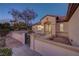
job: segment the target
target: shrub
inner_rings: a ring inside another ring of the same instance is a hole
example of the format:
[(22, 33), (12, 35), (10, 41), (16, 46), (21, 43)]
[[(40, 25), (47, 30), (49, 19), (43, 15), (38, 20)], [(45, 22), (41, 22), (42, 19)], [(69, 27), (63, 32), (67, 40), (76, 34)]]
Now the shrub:
[(12, 54), (12, 50), (8, 48), (1, 48), (0, 51), (0, 56), (11, 56)]
[(10, 29), (10, 24), (8, 23), (3, 23), (2, 25), (1, 23), (0, 32), (0, 36), (2, 36), (0, 37), (5, 36), (9, 33)]

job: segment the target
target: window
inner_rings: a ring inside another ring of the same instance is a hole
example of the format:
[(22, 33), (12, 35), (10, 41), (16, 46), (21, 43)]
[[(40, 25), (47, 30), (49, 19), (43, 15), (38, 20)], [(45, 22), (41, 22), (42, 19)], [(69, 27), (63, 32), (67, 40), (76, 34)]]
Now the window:
[(38, 25), (37, 29), (38, 27), (38, 30), (42, 30), (44, 27), (42, 25)]
[(45, 23), (44, 28), (45, 33), (50, 34), (52, 29), (52, 28), (51, 24), (46, 24)]
[(61, 22), (60, 27), (60, 32), (63, 32), (64, 30), (64, 26)]

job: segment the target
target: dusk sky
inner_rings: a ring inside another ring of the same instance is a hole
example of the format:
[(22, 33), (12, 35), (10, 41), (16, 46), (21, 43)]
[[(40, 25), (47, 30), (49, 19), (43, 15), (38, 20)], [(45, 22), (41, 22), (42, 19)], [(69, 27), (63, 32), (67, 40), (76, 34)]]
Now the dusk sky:
[[(23, 10), (27, 8), (28, 9), (33, 9), (38, 15), (33, 22), (34, 22), (34, 23), (39, 21), (42, 17), (48, 14), (49, 15), (54, 15), (65, 16), (67, 12), (68, 4), (62, 3), (56, 3), (58, 4), (54, 3), (46, 3), (48, 4), (44, 3), (45, 4), (37, 3), (29, 3), (31, 4), (27, 3), (21, 4), (17, 3), (19, 4), (0, 4), (0, 20), (7, 19), (12, 19), (12, 16), (7, 12), (10, 11), (12, 9)], [(6, 20), (4, 21), (8, 21), (10, 20)]]

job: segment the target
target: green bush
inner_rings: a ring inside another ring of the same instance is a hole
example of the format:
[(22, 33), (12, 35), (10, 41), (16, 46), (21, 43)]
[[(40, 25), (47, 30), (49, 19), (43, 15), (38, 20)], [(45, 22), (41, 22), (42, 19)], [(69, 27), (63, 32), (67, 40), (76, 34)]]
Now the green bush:
[(12, 50), (8, 48), (1, 48), (0, 51), (0, 56), (11, 56), (12, 54)]
[(1, 38), (2, 36), (6, 36), (10, 31), (10, 24), (8, 23), (2, 23), (4, 24), (0, 24), (0, 34)]

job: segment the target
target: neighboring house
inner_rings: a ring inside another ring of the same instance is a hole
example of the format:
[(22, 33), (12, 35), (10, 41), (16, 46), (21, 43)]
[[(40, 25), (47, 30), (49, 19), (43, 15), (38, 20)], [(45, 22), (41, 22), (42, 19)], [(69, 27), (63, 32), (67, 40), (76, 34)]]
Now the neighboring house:
[[(33, 28), (36, 28), (34, 31), (36, 32), (36, 29), (38, 31), (40, 29), (40, 33), (42, 32), (42, 33), (44, 33), (44, 34), (51, 34), (53, 36), (54, 34), (55, 36), (64, 36), (64, 37), (68, 37), (73, 46), (74, 45), (74, 46), (79, 46), (79, 31), (78, 30), (79, 30), (79, 4), (69, 4), (69, 7), (68, 6), (67, 15), (66, 16), (53, 16), (53, 15), (47, 15), (42, 18), (39, 25), (37, 24), (33, 26)], [(37, 29), (38, 28), (38, 29)]]
[(65, 36), (68, 37), (73, 46), (79, 46), (79, 4), (78, 4), (72, 3), (74, 4), (69, 4), (66, 17), (64, 17), (66, 18), (61, 21), (58, 21), (57, 24), (56, 28), (57, 27), (58, 27), (57, 30), (57, 35)]
[(56, 25), (56, 16), (51, 15), (47, 15), (43, 17), (40, 21), (40, 22), (32, 26), (33, 31), (36, 32), (42, 33), (42, 34), (55, 35), (56, 33), (55, 29)]
[[(40, 22), (41, 27), (42, 25), (43, 27), (44, 28), (40, 30), (43, 31), (44, 34), (48, 34), (51, 33), (52, 35), (52, 38), (51, 39), (47, 37), (48, 35), (47, 36), (43, 35), (45, 36), (33, 33), (31, 36), (31, 44), (30, 48), (38, 52), (43, 55), (48, 56), (62, 56), (60, 55), (65, 56), (74, 56), (72, 55), (77, 56), (79, 56), (79, 4), (75, 3), (77, 4), (73, 3), (75, 4), (69, 4), (68, 10), (67, 11), (67, 15), (65, 16), (57, 16), (53, 17), (50, 15), (51, 16), (46, 16), (43, 18), (42, 19)], [(35, 26), (34, 24), (35, 28), (39, 26), (39, 25)], [(54, 34), (56, 36), (53, 37)], [(51, 27), (51, 31), (50, 29)], [(36, 30), (38, 30), (37, 28)]]
[(60, 16), (62, 17), (57, 17), (56, 28), (56, 35), (59, 36), (63, 36), (68, 37), (68, 22), (66, 22), (64, 21), (66, 17), (67, 16)]
[[(42, 28), (39, 29), (40, 25), (40, 22), (37, 23), (32, 26), (32, 30), (35, 32), (37, 32), (41, 30)], [(41, 27), (42, 27), (42, 26), (41, 25)]]
[(63, 23), (65, 24), (62, 24), (62, 22), (65, 18), (65, 16), (57, 16), (51, 15), (47, 15), (43, 17), (40, 22), (35, 24), (35, 25), (32, 26), (33, 31), (36, 31), (34, 32), (39, 31), (40, 28), (40, 34), (41, 32), (45, 34), (50, 34), (52, 36), (57, 36), (55, 35), (62, 36), (68, 36), (66, 26), (67, 28), (67, 25), (64, 21)]

